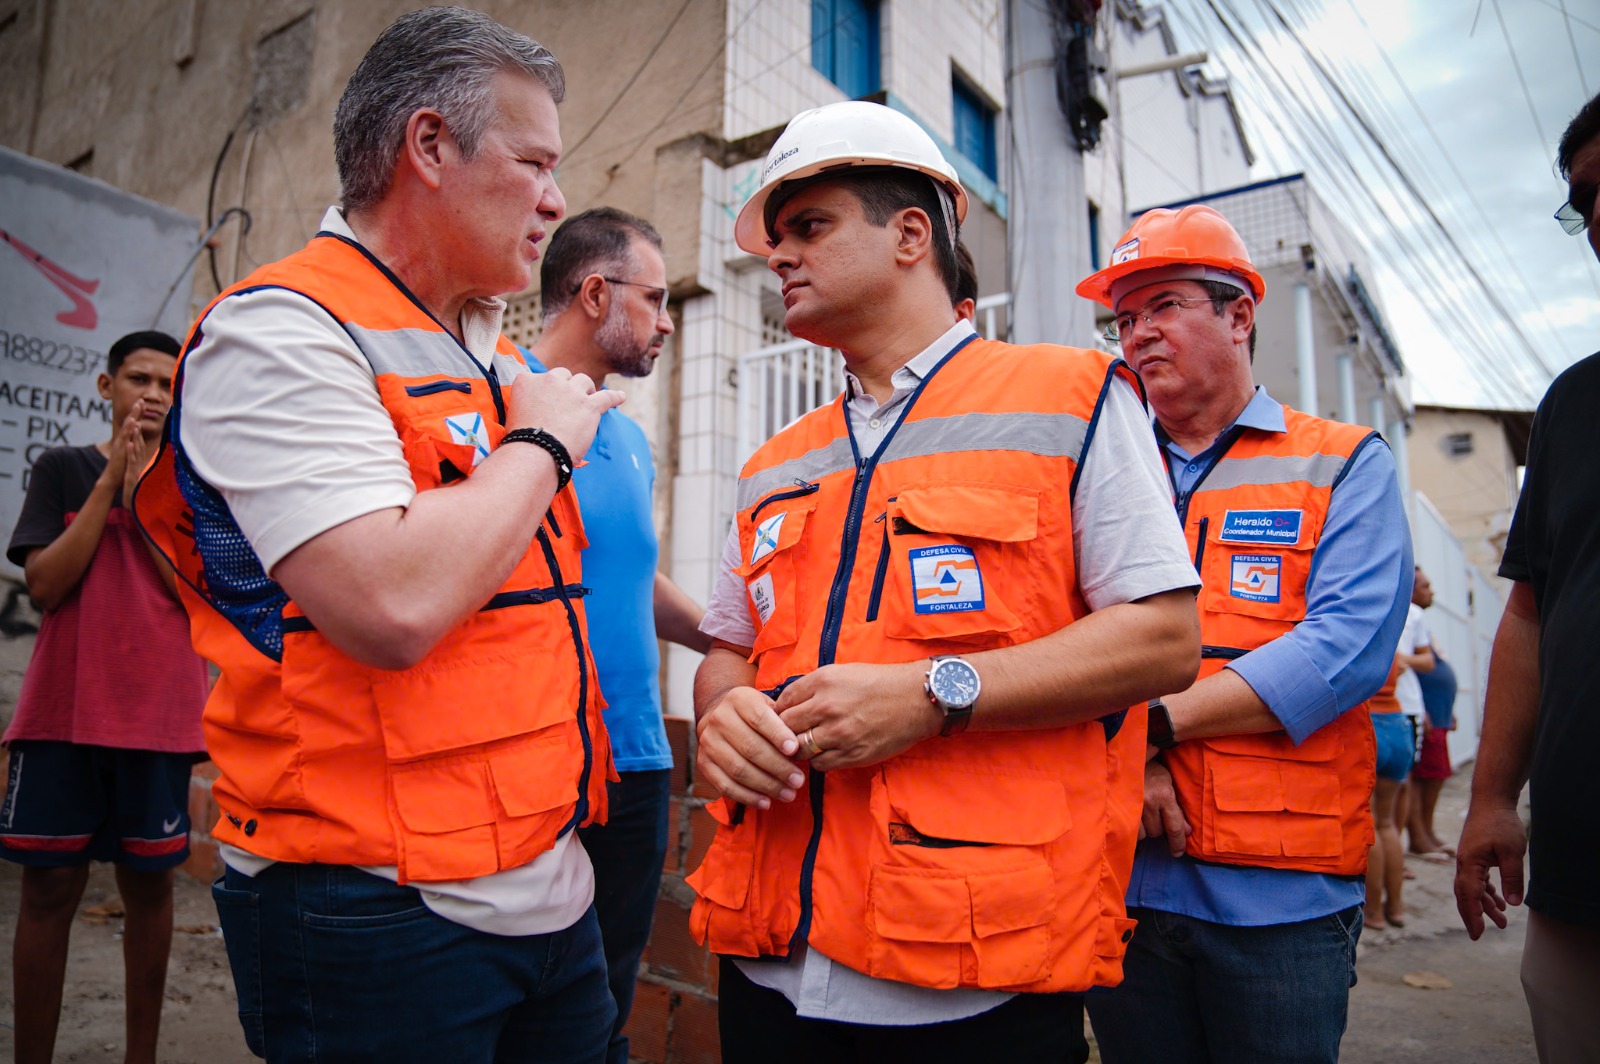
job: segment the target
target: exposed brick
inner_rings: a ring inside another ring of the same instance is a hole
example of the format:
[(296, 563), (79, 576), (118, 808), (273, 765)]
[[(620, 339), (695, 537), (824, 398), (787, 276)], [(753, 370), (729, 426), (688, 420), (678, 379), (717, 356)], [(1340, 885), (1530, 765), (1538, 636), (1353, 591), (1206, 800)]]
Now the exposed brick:
[(194, 765), (190, 776), (210, 781), (216, 780), (221, 773), (213, 761), (205, 760)]
[(669, 1044), (669, 1060), (674, 1064), (721, 1064), (717, 1001), (706, 995), (682, 993), (672, 1011)]
[(689, 933), (689, 909), (672, 898), (664, 895), (657, 902), (653, 928), (646, 954), (646, 961), (651, 971), (685, 982), (703, 986), (707, 978), (709, 954), (705, 948), (694, 942)]
[(672, 751), (671, 784), (671, 792), (677, 796), (688, 792), (692, 756), (690, 738), (693, 728), (693, 722), (687, 718), (667, 715), (664, 719), (668, 741)]
[(682, 800), (677, 797), (669, 798), (668, 836), (666, 853), (663, 866), (663, 872), (682, 872), (682, 848), (683, 840), (682, 823), (683, 817)]
[(715, 835), (718, 824), (705, 810), (702, 804), (689, 809), (688, 826), (684, 842), (686, 851), (683, 860), (683, 867), (690, 872), (698, 869)]
[(664, 1064), (667, 1059), (667, 1035), (673, 995), (669, 987), (641, 980), (637, 983), (630, 1017), (625, 1032), (630, 1041), (629, 1058), (651, 1064)]

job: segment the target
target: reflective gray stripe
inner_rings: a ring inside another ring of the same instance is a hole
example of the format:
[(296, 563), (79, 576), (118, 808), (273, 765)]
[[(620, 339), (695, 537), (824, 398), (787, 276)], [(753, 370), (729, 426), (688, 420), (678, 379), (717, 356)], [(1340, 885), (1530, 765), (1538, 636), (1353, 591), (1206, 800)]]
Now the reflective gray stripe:
[[(1008, 450), (1052, 458), (1079, 459), (1088, 430), (1088, 422), (1074, 415), (1061, 413), (1007, 413), (970, 412), (901, 423), (879, 465), (901, 459), (923, 457), (939, 453)], [(853, 469), (853, 456), (848, 439), (841, 437), (824, 446), (739, 481), (738, 508), (741, 512), (776, 490), (795, 485), (796, 479), (811, 482), (829, 474)]]
[(763, 497), (782, 488), (794, 486), (796, 481), (812, 482), (830, 474), (854, 468), (853, 454), (848, 437), (839, 437), (826, 445), (741, 479), (739, 483), (737, 509), (743, 511), (753, 506)]
[(514, 357), (496, 353), (492, 360), (492, 367), (495, 371), (501, 386), (509, 386), (521, 373), (528, 372), (526, 365), (520, 357)]
[(1045, 457), (1078, 460), (1088, 431), (1088, 421), (1073, 415), (1062, 413), (1005, 413), (970, 412), (944, 417), (931, 418), (903, 424), (891, 442), (887, 460), (925, 456), (950, 451), (976, 451), (1009, 450)]
[(482, 379), (482, 374), (456, 340), (447, 333), (416, 329), (372, 330), (347, 322), (343, 325), (368, 360), (376, 375), (391, 374), (403, 377), (417, 377), (443, 375)]
[(1198, 487), (1197, 492), (1232, 489), (1247, 486), (1261, 486), (1304, 482), (1318, 488), (1332, 487), (1348, 460), (1344, 455), (1319, 453), (1306, 456), (1258, 456), (1246, 458), (1224, 458)]

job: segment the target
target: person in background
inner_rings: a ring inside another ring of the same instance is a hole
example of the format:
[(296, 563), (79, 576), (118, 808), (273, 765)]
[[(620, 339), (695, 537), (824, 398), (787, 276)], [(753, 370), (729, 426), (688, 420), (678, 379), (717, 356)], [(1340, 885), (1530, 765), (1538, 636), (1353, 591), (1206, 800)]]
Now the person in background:
[[(1542, 1064), (1577, 1064), (1600, 1060), (1600, 896), (1600, 849), (1590, 843), (1594, 810), (1600, 807), (1600, 778), (1593, 761), (1600, 744), (1600, 672), (1595, 663), (1595, 637), (1600, 626), (1600, 362), (1600, 352), (1566, 369), (1551, 385), (1534, 418), (1524, 482), (1498, 574), (1514, 582), (1493, 646), (1469, 810), (1458, 848), (1455, 888), (1458, 910), (1472, 939), (1482, 935), (1485, 916), (1503, 930), (1508, 906), (1524, 902), (1524, 855), (1532, 862), (1522, 979)], [(1600, 178), (1600, 99), (1599, 94), (1584, 105), (1568, 125), (1557, 148), (1557, 168), (1567, 183), (1567, 199), (1555, 216), (1568, 234), (1587, 233), (1588, 244), (1600, 259), (1600, 220), (1596, 207)], [(1534, 831), (1526, 830), (1516, 807), (1526, 782)], [(1501, 870), (1498, 890), (1489, 877), (1493, 868)]]
[(1108, 335), (1144, 382), (1178, 515), (1204, 587), (1198, 599), (1204, 658), (1199, 681), (1151, 702), (1144, 830), (1128, 892), (1130, 915), (1137, 920), (1121, 986), (1088, 995), (1088, 1007), (1104, 1060), (1111, 1064), (1173, 1060), (1242, 1062), (1335, 1061), (1345, 1027), (1373, 825), (1369, 814), (1376, 755), (1366, 705), (1390, 667), (1413, 576), (1410, 541), (1392, 453), (1376, 432), (1307, 415), (1278, 403), (1252, 379), (1258, 307), (1266, 287), (1236, 229), (1215, 209), (1193, 205), (1144, 212), (1115, 247), (1108, 266), (1080, 282), (1077, 292), (1114, 312)]
[[(1421, 567), (1414, 568), (1414, 582), (1406, 624), (1396, 651), (1398, 661), (1402, 668), (1395, 685), (1395, 696), (1411, 733), (1410, 746), (1414, 765), (1421, 753), (1426, 714), (1418, 676), (1434, 669), (1436, 660), (1424, 611), (1434, 601), (1431, 585)], [(1420, 852), (1422, 841), (1412, 830), (1417, 803), (1417, 788), (1412, 787), (1410, 773), (1402, 783), (1395, 804), (1395, 820), (1398, 830), (1408, 837), (1409, 852)], [(1405, 878), (1415, 878), (1408, 870)]]
[(39, 1064), (51, 1060), (59, 1022), (71, 926), (94, 860), (112, 861), (125, 912), (124, 936), (126, 1032), (125, 1060), (133, 1064), (155, 1061), (171, 939), (173, 872), (189, 855), (188, 797), (192, 765), (205, 757), (200, 717), (209, 686), (207, 667), (190, 645), (187, 616), (135, 526), (127, 506), (133, 484), (159, 439), (171, 400), (178, 341), (163, 332), (143, 331), (123, 336), (110, 348), (97, 390), (111, 404), (111, 437), (95, 445), (48, 450), (35, 461), (7, 558), (23, 569), (29, 593), (45, 614), (4, 743), (10, 752), (7, 790), (0, 812), (0, 857), (23, 865), (21, 900), (13, 949), (15, 1051), (18, 1064)]
[[(572, 476), (588, 542), (582, 553), (591, 643), (605, 706), (604, 717), (620, 779), (610, 784), (608, 821), (578, 830), (595, 872), (595, 902), (617, 1014), (609, 1041), (609, 1064), (627, 1064), (630, 1042), (623, 1033), (631, 1008), (640, 957), (648, 941), (667, 844), (672, 754), (663, 724), (658, 636), (704, 654), (711, 640), (697, 629), (704, 611), (657, 568), (658, 546), (652, 511), (654, 468), (649, 444), (640, 426), (619, 407), (603, 413), (586, 461)], [(551, 239), (541, 264), (542, 334), (526, 358), (536, 373), (559, 368), (601, 382), (609, 373), (628, 378), (648, 377), (672, 329), (660, 236), (648, 222), (615, 208), (601, 207), (568, 218)]]
[[(1455, 848), (1442, 840), (1435, 829), (1435, 810), (1445, 782), (1453, 774), (1447, 736), (1457, 727), (1454, 708), (1458, 685), (1454, 668), (1434, 646), (1435, 668), (1418, 676), (1426, 711), (1421, 751), (1412, 774), (1416, 790), (1410, 829), (1412, 852), (1427, 860), (1445, 863), (1455, 855)], [(1424, 849), (1416, 849), (1419, 839)]]

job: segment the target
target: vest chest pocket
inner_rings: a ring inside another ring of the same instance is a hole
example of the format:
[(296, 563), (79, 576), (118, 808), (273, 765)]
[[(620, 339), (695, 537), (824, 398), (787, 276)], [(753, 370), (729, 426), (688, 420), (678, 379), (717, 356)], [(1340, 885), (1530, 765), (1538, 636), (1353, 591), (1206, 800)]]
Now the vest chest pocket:
[(740, 518), (742, 525), (740, 541), (743, 563), (736, 571), (745, 583), (747, 604), (758, 631), (752, 649), (755, 654), (795, 643), (798, 637), (797, 611), (799, 607), (797, 561), (801, 552), (796, 549), (801, 542), (807, 520), (815, 506), (814, 502), (775, 511), (772, 507), (755, 510), (751, 516)]
[[(491, 453), (506, 430), (492, 415), (470, 406), (470, 400), (455, 389), (446, 388), (413, 400), (406, 413), (396, 419), (404, 452), (413, 475), (420, 488), (443, 486), (465, 478)], [(435, 386), (456, 382), (433, 382)]]
[(1039, 494), (1026, 488), (974, 484), (948, 484), (904, 489), (887, 505), (888, 570), (878, 615), (888, 636), (905, 639), (986, 643), (1019, 627), (1028, 607), (1025, 598), (1032, 574), (1028, 570), (1030, 547), (1038, 536)]
[(1222, 539), (1223, 521), (1214, 518), (1210, 521), (1202, 557), (1203, 608), (1214, 613), (1240, 615), (1280, 621), (1297, 622), (1304, 618), (1306, 610), (1305, 596), (1314, 546), (1287, 546), (1278, 544), (1229, 542)]

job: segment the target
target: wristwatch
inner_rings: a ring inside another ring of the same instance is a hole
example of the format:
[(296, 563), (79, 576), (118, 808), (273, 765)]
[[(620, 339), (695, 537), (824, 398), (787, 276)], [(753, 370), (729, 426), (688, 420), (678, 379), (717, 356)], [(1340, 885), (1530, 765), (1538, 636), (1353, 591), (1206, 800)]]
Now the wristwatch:
[(1160, 750), (1172, 749), (1177, 743), (1169, 708), (1158, 696), (1149, 700), (1147, 704), (1148, 712), (1147, 737), (1149, 744)]
[(975, 668), (963, 658), (956, 656), (938, 656), (933, 658), (925, 677), (924, 689), (931, 703), (943, 713), (944, 720), (940, 735), (949, 736), (965, 731), (970, 721), (974, 705), (981, 691), (981, 680)]

